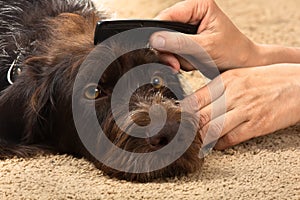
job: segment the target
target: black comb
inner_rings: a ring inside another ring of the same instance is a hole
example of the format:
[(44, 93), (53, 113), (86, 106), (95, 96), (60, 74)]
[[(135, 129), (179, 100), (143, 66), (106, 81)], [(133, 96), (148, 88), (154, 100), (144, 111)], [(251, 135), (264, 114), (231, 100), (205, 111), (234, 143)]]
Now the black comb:
[(112, 36), (125, 31), (138, 28), (148, 27), (163, 28), (172, 30), (188, 34), (196, 34), (198, 29), (198, 25), (194, 25), (177, 22), (170, 21), (150, 20), (104, 20), (98, 22), (96, 27), (94, 40), (94, 44), (96, 45), (102, 42)]

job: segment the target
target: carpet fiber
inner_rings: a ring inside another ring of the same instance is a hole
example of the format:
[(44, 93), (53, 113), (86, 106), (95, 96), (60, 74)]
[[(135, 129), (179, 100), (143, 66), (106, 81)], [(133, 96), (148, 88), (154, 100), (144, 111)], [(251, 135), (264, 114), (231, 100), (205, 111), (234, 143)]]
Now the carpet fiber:
[[(172, 179), (168, 181), (143, 184), (133, 183), (111, 179), (106, 177), (90, 163), (84, 160), (62, 155), (43, 156), (31, 159), (13, 159), (0, 161), (0, 199), (296, 199), (300, 200), (300, 124), (267, 136), (254, 139), (222, 152), (214, 151), (207, 157), (202, 171), (180, 179)], [(240, 29), (248, 36), (258, 42), (284, 44), (282, 45), (300, 46), (300, 7), (299, 0), (219, 0), (218, 3)], [(162, 9), (172, 4), (176, 0), (133, 0), (129, 1), (125, 0), (107, 0), (104, 4), (117, 11), (119, 17), (150, 18)], [(193, 84), (197, 84), (196, 79)]]

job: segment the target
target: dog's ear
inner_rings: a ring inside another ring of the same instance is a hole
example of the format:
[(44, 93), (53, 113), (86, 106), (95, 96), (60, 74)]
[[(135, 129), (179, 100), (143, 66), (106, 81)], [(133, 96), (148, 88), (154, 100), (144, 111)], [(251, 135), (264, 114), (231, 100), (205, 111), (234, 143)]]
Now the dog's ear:
[[(22, 131), (24, 127), (23, 114), (24, 108), (20, 98), (19, 100), (18, 98), (18, 94), (13, 95), (9, 95), (4, 93), (0, 97), (0, 142), (6, 141), (7, 142), (16, 143), (20, 142), (22, 135)], [(7, 91), (10, 89), (9, 88), (2, 92), (2, 93)]]
[(51, 115), (55, 108), (54, 92), (55, 76), (55, 69), (51, 70), (51, 62), (49, 57), (33, 57), (25, 62), (27, 70), (22, 78), (26, 84), (30, 84), (31, 87), (24, 102), (26, 106), (24, 110), (24, 118), (25, 122), (24, 131), (24, 135), (23, 140), (27, 143), (38, 142), (42, 142), (47, 138), (47, 134), (51, 131), (51, 119), (52, 119)]
[(14, 143), (30, 143), (34, 141), (42, 140), (44, 134), (42, 129), (46, 129), (48, 115), (50, 111), (52, 103), (51, 93), (52, 91), (51, 80), (47, 81), (42, 80), (45, 75), (44, 74), (49, 66), (47, 64), (48, 59), (44, 57), (33, 58), (24, 63), (22, 67), (23, 71), (19, 77), (18, 76), (14, 84), (5, 89), (0, 97), (0, 138), (6, 141), (11, 141)]

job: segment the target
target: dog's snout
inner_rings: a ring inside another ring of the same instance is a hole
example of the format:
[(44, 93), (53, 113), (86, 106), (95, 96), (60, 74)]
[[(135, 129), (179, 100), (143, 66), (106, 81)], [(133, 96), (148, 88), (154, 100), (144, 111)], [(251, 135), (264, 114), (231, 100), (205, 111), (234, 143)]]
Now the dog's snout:
[(158, 150), (169, 144), (175, 136), (176, 135), (179, 128), (179, 123), (175, 121), (168, 121), (162, 129), (156, 134), (151, 137), (147, 138), (146, 140), (152, 150)]

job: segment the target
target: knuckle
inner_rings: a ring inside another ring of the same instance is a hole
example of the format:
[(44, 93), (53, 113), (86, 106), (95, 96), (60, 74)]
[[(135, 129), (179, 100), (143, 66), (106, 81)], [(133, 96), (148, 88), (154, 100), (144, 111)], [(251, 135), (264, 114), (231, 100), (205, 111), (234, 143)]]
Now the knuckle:
[(206, 124), (211, 120), (210, 118), (210, 114), (205, 112), (201, 112), (203, 113), (200, 113), (200, 120), (199, 118), (200, 123), (200, 127), (202, 127)]
[(220, 136), (223, 129), (223, 123), (215, 122), (211, 124), (211, 132), (215, 134), (213, 135), (217, 135)]
[(198, 99), (198, 104), (201, 108), (205, 106), (206, 102), (205, 104), (206, 100), (206, 97), (202, 95), (200, 96), (198, 96), (197, 101)]
[(186, 40), (184, 36), (180, 34), (176, 34), (176, 41), (177, 51), (179, 52), (183, 51), (185, 46), (186, 46)]
[(207, 94), (210, 94), (208, 90), (210, 90), (206, 87), (204, 87), (202, 88), (195, 93), (195, 97), (198, 105), (198, 107), (202, 108), (207, 105), (210, 101), (210, 97), (211, 99), (210, 95)]
[(240, 75), (238, 71), (240, 70), (237, 69), (235, 70), (230, 70), (226, 71), (222, 74), (222, 78), (225, 80), (232, 80), (234, 78), (238, 78)]
[(174, 42), (173, 40), (174, 49), (175, 49), (178, 51), (173, 53), (192, 54), (195, 48), (192, 47), (195, 47), (194, 41), (188, 36), (182, 33), (173, 33), (174, 35)]

